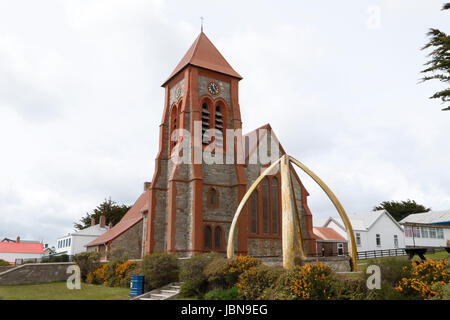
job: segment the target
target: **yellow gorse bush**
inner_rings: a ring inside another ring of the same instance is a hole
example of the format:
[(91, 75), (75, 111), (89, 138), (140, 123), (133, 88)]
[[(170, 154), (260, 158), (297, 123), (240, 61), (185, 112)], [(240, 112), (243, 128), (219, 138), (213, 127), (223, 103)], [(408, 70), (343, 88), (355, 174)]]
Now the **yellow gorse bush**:
[(259, 265), (259, 261), (255, 258), (250, 256), (237, 256), (230, 260), (226, 266), (223, 271), (224, 275), (229, 274), (233, 274), (235, 273), (240, 274), (245, 271), (251, 269), (249, 268), (255, 267)]
[(87, 277), (87, 282), (91, 284), (95, 283), (102, 284), (106, 283), (106, 276), (107, 266), (106, 264), (102, 264), (102, 265), (92, 272), (89, 273)]
[(413, 261), (410, 266), (402, 268), (406, 275), (399, 282), (395, 289), (397, 291), (407, 295), (420, 295), (423, 299), (428, 299), (436, 295), (436, 291), (432, 290), (433, 285), (438, 284), (444, 285), (450, 282), (450, 269), (448, 264), (448, 260), (439, 260), (435, 261), (430, 259), (420, 263)]
[(134, 267), (136, 264), (136, 262), (134, 261), (127, 261), (121, 264), (117, 264), (115, 271), (116, 276), (119, 281), (125, 277), (126, 273), (129, 269)]
[[(87, 278), (87, 282), (93, 284), (101, 284), (108, 285), (108, 264), (103, 264), (94, 271), (88, 274)], [(127, 271), (128, 271), (136, 265), (136, 261), (126, 261), (123, 263), (119, 263), (115, 266), (114, 273), (115, 280), (114, 282), (118, 284), (126, 275)]]
[(297, 267), (290, 272), (289, 276), (290, 290), (293, 295), (299, 299), (331, 299), (334, 293), (332, 291), (333, 289), (334, 275), (330, 267), (318, 262), (315, 264), (307, 264), (301, 267)]

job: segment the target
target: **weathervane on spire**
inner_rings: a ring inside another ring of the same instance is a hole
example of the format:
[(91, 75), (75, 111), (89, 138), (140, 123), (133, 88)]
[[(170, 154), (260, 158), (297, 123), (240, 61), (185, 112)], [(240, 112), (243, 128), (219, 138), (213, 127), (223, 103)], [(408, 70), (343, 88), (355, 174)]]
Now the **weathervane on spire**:
[(203, 25), (204, 17), (200, 17), (201, 23), (201, 32), (203, 32)]

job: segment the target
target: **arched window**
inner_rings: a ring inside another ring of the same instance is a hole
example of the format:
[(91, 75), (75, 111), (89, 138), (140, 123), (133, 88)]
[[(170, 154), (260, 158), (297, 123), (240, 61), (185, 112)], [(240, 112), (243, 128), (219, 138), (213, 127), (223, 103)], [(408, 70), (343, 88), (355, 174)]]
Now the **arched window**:
[(214, 188), (210, 188), (208, 192), (207, 198), (207, 206), (211, 208), (215, 208), (218, 207), (218, 193), (216, 189)]
[(204, 229), (204, 249), (212, 249), (212, 234), (211, 227), (207, 226)]
[(275, 176), (271, 181), (271, 186), (272, 206), (272, 233), (274, 234), (278, 234), (279, 224), (279, 193), (278, 180)]
[(258, 192), (255, 190), (252, 194), (250, 200), (251, 220), (251, 233), (257, 234), (258, 232), (258, 218), (259, 214), (258, 203)]
[(262, 213), (263, 233), (268, 235), (269, 231), (269, 209), (270, 211), (269, 204), (269, 186), (267, 177), (265, 178), (264, 178), (261, 184), (262, 194)]
[(222, 230), (218, 225), (214, 230), (214, 249), (218, 250), (222, 248)]

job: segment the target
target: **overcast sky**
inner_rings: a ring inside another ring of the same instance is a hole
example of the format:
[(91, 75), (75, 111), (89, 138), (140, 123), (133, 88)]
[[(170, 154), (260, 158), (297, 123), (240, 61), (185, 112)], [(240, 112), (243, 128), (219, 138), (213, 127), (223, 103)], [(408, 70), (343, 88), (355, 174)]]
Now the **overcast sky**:
[[(57, 238), (73, 230), (73, 223), (109, 196), (118, 203), (132, 204), (141, 193), (143, 182), (152, 179), (158, 144), (159, 126), (163, 112), (164, 90), (161, 86), (200, 32), (200, 16), (205, 17), (204, 31), (227, 60), (244, 79), (240, 83), (240, 104), (245, 132), (270, 122), (287, 152), (305, 164), (323, 179), (336, 194), (349, 214), (367, 212), (382, 201), (413, 199), (435, 210), (450, 210), (450, 149), (448, 145), (450, 133), (450, 112), (442, 112), (440, 102), (428, 99), (442, 85), (430, 83), (418, 84), (427, 54), (419, 49), (427, 42), (426, 33), (431, 26), (450, 32), (450, 15), (441, 9), (442, 0), (300, 1), (200, 1), (100, 0), (70, 1), (0, 0), (0, 238), (7, 237), (40, 240), (54, 245)], [(310, 193), (309, 203), (316, 222), (335, 214), (332, 204), (305, 174), (299, 173)]]

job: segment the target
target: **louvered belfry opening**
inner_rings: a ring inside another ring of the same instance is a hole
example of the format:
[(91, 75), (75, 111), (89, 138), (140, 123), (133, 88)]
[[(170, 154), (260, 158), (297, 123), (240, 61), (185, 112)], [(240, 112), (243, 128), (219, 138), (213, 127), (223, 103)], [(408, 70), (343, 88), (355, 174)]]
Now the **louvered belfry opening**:
[[(223, 124), (224, 126), (223, 119), (223, 114), (222, 114), (220, 106), (218, 106), (216, 107), (215, 118), (215, 127), (216, 131), (215, 142), (215, 146), (221, 148), (223, 147)], [(218, 134), (219, 130), (222, 134)]]
[(203, 103), (202, 106), (202, 143), (205, 144), (209, 144), (211, 138), (208, 133), (207, 131), (210, 127), (210, 122), (211, 118), (210, 117), (210, 113), (208, 109), (208, 105), (205, 103)]

